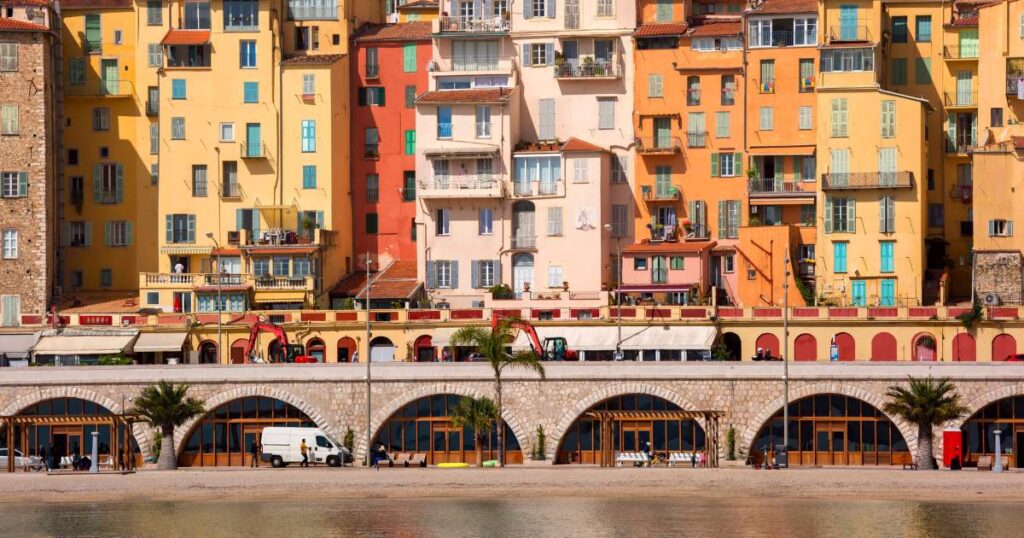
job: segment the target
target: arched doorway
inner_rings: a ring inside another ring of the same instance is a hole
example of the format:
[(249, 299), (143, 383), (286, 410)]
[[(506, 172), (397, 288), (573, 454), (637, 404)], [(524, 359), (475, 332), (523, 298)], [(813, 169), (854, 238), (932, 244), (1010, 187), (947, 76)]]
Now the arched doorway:
[(817, 346), (815, 336), (805, 333), (796, 337), (794, 344), (794, 360), (799, 361), (817, 361)]
[(1013, 336), (1004, 333), (994, 337), (992, 341), (992, 352), (991, 361), (1004, 361), (1017, 353), (1016, 341)]
[(952, 361), (976, 361), (976, 341), (972, 334), (966, 333), (959, 333), (952, 339)]
[(1024, 395), (1016, 395), (992, 402), (970, 417), (963, 425), (963, 464), (970, 466), (976, 466), (979, 457), (983, 455), (995, 456), (995, 430), (1000, 430), (1000, 448), (1010, 468), (1024, 468)]
[(351, 337), (341, 337), (337, 343), (337, 362), (342, 363), (352, 362), (353, 358), (355, 357), (356, 343)]
[(432, 344), (432, 335), (422, 335), (415, 340), (414, 349), (415, 361), (420, 362), (434, 362), (436, 359), (436, 350)]
[(875, 335), (872, 340), (871, 357), (871, 361), (893, 361), (897, 360), (897, 342), (895, 337), (891, 334), (887, 332), (882, 332)]
[[(438, 394), (417, 399), (407, 404), (392, 415), (377, 431), (373, 447), (383, 443), (388, 453), (401, 453), (424, 454), (429, 465), (450, 462), (476, 463), (475, 449), (476, 445), (475, 434), (471, 427), (458, 428), (451, 424), (448, 416), (463, 397), (453, 394)], [(506, 422), (504, 435), (506, 463), (519, 464), (523, 463), (523, 454), (515, 435)], [(483, 457), (485, 461), (497, 459), (499, 455), (498, 434), (493, 427), (484, 442)]]
[(301, 410), (283, 401), (273, 398), (256, 396), (236, 399), (221, 405), (212, 410), (198, 422), (190, 433), (178, 459), (178, 466), (247, 466), (251, 464), (250, 448), (253, 442), (259, 441), (264, 428), (272, 426), (316, 427), (315, 423)]
[(723, 333), (722, 343), (727, 353), (727, 360), (734, 361), (741, 360), (742, 354), (742, 340), (736, 333), (730, 332)]
[(513, 256), (513, 287), (515, 293), (523, 293), (534, 281), (534, 259), (532, 254), (526, 253), (518, 253)]
[(199, 347), (199, 364), (215, 364), (218, 362), (217, 351), (217, 343), (210, 341), (203, 341)]
[[(576, 419), (563, 436), (556, 455), (556, 463), (582, 463), (589, 464), (600, 463), (601, 445), (601, 422), (587, 413), (598, 411), (622, 411), (624, 416), (612, 419), (612, 434), (613, 452), (641, 452), (644, 444), (650, 442), (652, 451), (689, 454), (707, 449), (707, 441), (704, 430), (696, 420), (686, 417), (679, 406), (667, 400), (655, 396), (643, 394), (629, 394), (613, 397), (596, 404)], [(633, 412), (637, 418), (631, 418), (628, 412)]]
[(248, 343), (248, 339), (237, 339), (231, 344), (230, 351), (230, 359), (232, 364), (243, 364), (248, 361), (244, 355), (244, 351)]
[(311, 339), (307, 342), (305, 350), (306, 354), (316, 359), (317, 363), (322, 363), (326, 362), (326, 348), (323, 340), (317, 337)]
[(912, 344), (913, 354), (913, 361), (931, 362), (936, 360), (936, 341), (934, 336), (929, 333), (920, 333), (914, 337)]
[(772, 333), (763, 333), (757, 337), (755, 344), (756, 349), (762, 349), (765, 353), (769, 353), (774, 357), (780, 357), (780, 346), (778, 337)]
[(854, 339), (849, 333), (841, 332), (833, 335), (833, 343), (838, 347), (838, 361), (854, 361), (856, 358), (856, 344)]
[[(790, 466), (811, 465), (899, 465), (913, 461), (902, 432), (882, 412), (860, 399), (838, 394), (821, 394), (803, 398), (789, 404), (789, 462)], [(752, 458), (759, 463), (763, 462), (766, 451), (771, 452), (779, 445), (784, 445), (783, 436), (783, 412), (781, 408), (762, 427), (749, 450)]]
[(377, 337), (370, 341), (370, 358), (372, 362), (389, 362), (395, 360), (395, 347), (391, 340), (385, 337)]

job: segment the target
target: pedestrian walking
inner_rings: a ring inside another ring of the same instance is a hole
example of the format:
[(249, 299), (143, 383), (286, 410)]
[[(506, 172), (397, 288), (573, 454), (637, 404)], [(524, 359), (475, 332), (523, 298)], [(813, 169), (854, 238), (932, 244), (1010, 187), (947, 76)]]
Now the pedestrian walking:
[(250, 447), (251, 463), (251, 468), (259, 468), (259, 446), (257, 441), (253, 440)]
[(302, 461), (300, 465), (302, 467), (308, 467), (308, 447), (305, 439), (302, 439), (300, 445), (300, 450), (302, 457)]
[(45, 445), (39, 449), (39, 456), (44, 470), (48, 472), (50, 468), (50, 463), (48, 458), (47, 451)]
[(692, 452), (690, 456), (691, 462), (691, 468), (696, 468), (697, 466), (697, 452)]

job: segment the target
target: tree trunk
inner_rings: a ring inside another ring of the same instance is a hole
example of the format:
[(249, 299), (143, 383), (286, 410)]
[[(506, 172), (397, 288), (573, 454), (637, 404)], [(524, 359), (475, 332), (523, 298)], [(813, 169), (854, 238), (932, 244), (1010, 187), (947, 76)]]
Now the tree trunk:
[(475, 437), (476, 437), (475, 449), (476, 453), (476, 463), (477, 467), (483, 467), (483, 445), (486, 441), (486, 437), (484, 435), (477, 433)]
[(504, 467), (505, 463), (505, 454), (504, 431), (503, 417), (502, 396), (502, 387), (500, 375), (496, 377), (495, 386), (498, 415), (496, 425), (498, 432), (499, 453), (498, 464), (499, 467)]
[(934, 470), (933, 459), (933, 433), (930, 425), (919, 425), (918, 432), (917, 463), (918, 469), (925, 470)]
[(160, 470), (176, 470), (177, 466), (174, 442), (174, 426), (161, 426), (162, 437), (161, 442), (161, 450), (159, 455), (157, 468)]

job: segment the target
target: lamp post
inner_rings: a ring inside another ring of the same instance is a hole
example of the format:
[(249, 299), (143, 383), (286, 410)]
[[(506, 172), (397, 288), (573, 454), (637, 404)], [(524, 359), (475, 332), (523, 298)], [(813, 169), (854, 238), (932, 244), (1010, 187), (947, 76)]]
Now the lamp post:
[(993, 431), (994, 437), (994, 447), (995, 455), (992, 472), (999, 473), (1003, 472), (1003, 468), (1001, 456), (1002, 455), (1001, 440), (1001, 432), (998, 428)]
[(370, 304), (371, 272), (372, 261), (369, 252), (366, 253), (366, 283), (364, 291), (366, 317), (365, 336), (367, 346), (365, 359), (366, 367), (366, 464), (369, 469), (371, 465), (372, 446), (371, 415), (371, 350), (370, 346), (371, 330), (371, 308)]
[(207, 232), (206, 235), (214, 244), (217, 251), (216, 259), (217, 269), (217, 310), (218, 316), (217, 321), (218, 325), (217, 342), (217, 364), (221, 364), (222, 360), (222, 279), (219, 277), (222, 271), (221, 260), (221, 249), (218, 241), (212, 232)]
[(612, 224), (605, 224), (604, 229), (612, 234), (612, 236), (615, 241), (617, 256), (617, 263), (616, 272), (617, 276), (616, 287), (616, 302), (617, 310), (616, 314), (617, 336), (614, 360), (619, 361), (623, 360), (623, 355), (621, 350), (622, 334), (621, 295), (622, 267), (621, 244), (614, 236)]
[(782, 353), (784, 376), (783, 413), (784, 417), (783, 430), (783, 446), (785, 447), (786, 461), (786, 465), (788, 468), (788, 449), (789, 415), (788, 411), (789, 399), (788, 351), (789, 325), (788, 298), (788, 288), (789, 290), (788, 277), (790, 276), (789, 265), (790, 261), (788, 248), (784, 257), (783, 305), (783, 349)]

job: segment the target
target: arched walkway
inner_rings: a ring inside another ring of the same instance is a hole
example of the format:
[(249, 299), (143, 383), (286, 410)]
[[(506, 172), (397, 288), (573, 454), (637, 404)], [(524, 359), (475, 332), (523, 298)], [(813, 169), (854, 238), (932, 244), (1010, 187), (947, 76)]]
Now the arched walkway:
[(930, 333), (925, 332), (915, 335), (912, 341), (912, 348), (913, 352), (912, 361), (931, 362), (936, 360), (936, 348), (937, 346), (935, 337)]
[(730, 332), (723, 333), (722, 343), (726, 350), (728, 355), (727, 360), (734, 361), (742, 360), (742, 340), (736, 333)]
[(337, 362), (342, 363), (352, 362), (357, 348), (356, 343), (352, 338), (346, 336), (339, 339), (337, 343)]
[(395, 360), (395, 347), (391, 340), (385, 337), (377, 337), (370, 341), (370, 358), (372, 362), (389, 362)]
[(755, 348), (764, 350), (765, 353), (769, 353), (774, 357), (780, 357), (780, 346), (778, 337), (773, 333), (763, 333), (758, 336), (755, 342)]
[(1000, 432), (1000, 447), (1003, 456), (1007, 459), (1006, 464), (1011, 468), (1024, 468), (1024, 392), (1005, 397), (989, 403), (970, 416), (961, 427), (963, 434), (963, 465), (968, 466), (976, 466), (980, 456), (986, 455), (992, 457), (996, 455), (995, 446), (996, 429)]
[(232, 342), (230, 349), (230, 359), (232, 364), (243, 364), (248, 360), (244, 355), (245, 348), (248, 344), (248, 339), (241, 338), (243, 339), (237, 339)]
[(1017, 345), (1015, 339), (1012, 335), (1003, 333), (994, 337), (992, 341), (992, 352), (991, 361), (1005, 361), (1009, 357), (1017, 353)]
[(817, 345), (815, 337), (810, 334), (805, 333), (797, 336), (794, 343), (794, 360), (799, 361), (817, 361)]
[(977, 357), (976, 352), (976, 340), (972, 334), (964, 332), (956, 335), (952, 340), (952, 361), (976, 361)]
[(202, 342), (199, 347), (199, 360), (200, 364), (216, 364), (218, 360), (217, 354), (217, 343), (208, 340)]
[(839, 357), (838, 358), (839, 361), (852, 361), (856, 360), (856, 343), (854, 338), (849, 333), (841, 332), (834, 335), (834, 342), (838, 348)]
[(895, 337), (891, 334), (887, 332), (882, 332), (875, 335), (872, 340), (871, 357), (871, 361), (893, 361), (897, 360), (897, 342)]
[(419, 362), (434, 362), (436, 359), (436, 349), (432, 343), (432, 335), (422, 335), (415, 340), (414, 345), (414, 353), (415, 357), (409, 359)]

